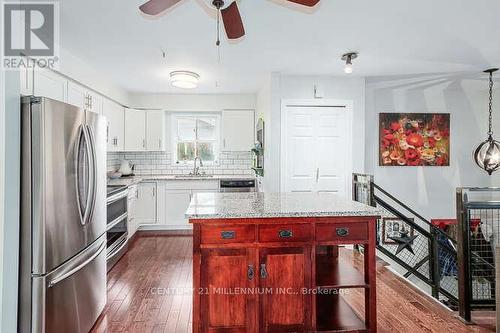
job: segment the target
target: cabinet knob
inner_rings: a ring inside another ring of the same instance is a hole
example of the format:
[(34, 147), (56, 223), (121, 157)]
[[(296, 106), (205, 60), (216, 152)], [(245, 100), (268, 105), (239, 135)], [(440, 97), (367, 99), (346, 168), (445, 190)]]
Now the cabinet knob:
[(336, 232), (337, 236), (341, 237), (345, 237), (349, 235), (349, 229), (347, 228), (336, 228)]

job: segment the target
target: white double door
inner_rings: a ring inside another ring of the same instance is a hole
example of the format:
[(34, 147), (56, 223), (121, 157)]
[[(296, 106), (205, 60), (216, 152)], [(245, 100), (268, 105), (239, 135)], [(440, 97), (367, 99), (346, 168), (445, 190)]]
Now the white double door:
[(350, 164), (349, 110), (347, 106), (285, 106), (282, 115), (282, 178), (282, 190), (286, 192), (332, 192), (347, 197), (351, 163)]

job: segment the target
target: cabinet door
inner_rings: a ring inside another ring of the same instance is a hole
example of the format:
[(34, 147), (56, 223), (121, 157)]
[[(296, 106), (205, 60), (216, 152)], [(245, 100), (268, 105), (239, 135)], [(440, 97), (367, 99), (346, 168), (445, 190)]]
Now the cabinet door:
[(302, 288), (310, 286), (311, 280), (311, 266), (310, 249), (302, 247), (291, 247), (289, 248), (264, 248), (260, 250), (259, 257), (259, 267), (260, 287), (264, 290), (272, 290), (272, 292), (263, 293), (260, 297), (260, 332), (281, 332), (308, 331), (311, 325), (311, 296), (303, 292)]
[(87, 95), (89, 100), (88, 111), (90, 111), (98, 114), (102, 114), (103, 102), (103, 101), (102, 97), (98, 94), (91, 91), (87, 91)]
[(165, 190), (165, 199), (164, 203), (165, 209), (165, 220), (160, 222), (161, 223), (167, 225), (173, 229), (191, 229), (192, 227), (188, 221), (185, 217), (185, 213), (189, 205), (191, 198), (191, 190)]
[(43, 97), (47, 97), (62, 102), (66, 102), (67, 98), (67, 80), (63, 77), (56, 73), (49, 70), (34, 70), (34, 76), (33, 85), (34, 95)]
[(165, 111), (147, 111), (147, 124), (146, 128), (147, 136), (147, 150), (152, 151), (165, 151), (165, 141), (164, 137), (165, 129)]
[(213, 332), (236, 333), (257, 332), (255, 319), (256, 304), (255, 300), (256, 296), (251, 293), (238, 293), (237, 290), (255, 290), (257, 277), (256, 270), (256, 258), (254, 249), (219, 249), (201, 250), (201, 269), (200, 273), (201, 283), (201, 290), (195, 291), (200, 293), (201, 314), (200, 331), (204, 333)]
[(83, 110), (84, 109), (86, 109), (87, 105), (86, 100), (87, 96), (86, 89), (82, 86), (70, 81), (68, 81), (67, 84), (67, 103), (78, 107)]
[(138, 191), (134, 212), (136, 220), (138, 224), (155, 224), (157, 220), (157, 183), (140, 183), (138, 186)]
[(138, 187), (139, 186), (135, 185), (129, 187), (128, 202), (128, 237), (130, 238), (134, 235), (137, 230), (138, 225), (137, 221), (136, 210), (136, 205), (138, 197)]
[(124, 108), (118, 104), (108, 100), (103, 101), (103, 108), (102, 113), (107, 119), (107, 151), (109, 152), (124, 151), (124, 141), (125, 121)]
[(146, 112), (141, 110), (125, 109), (125, 151), (146, 151)]
[(223, 136), (222, 149), (224, 151), (250, 151), (254, 145), (254, 130), (255, 114), (253, 110), (224, 110), (222, 117), (222, 132)]
[[(28, 68), (24, 66), (20, 68), (20, 91), (21, 95), (33, 95), (33, 68)], [(28, 59), (26, 58), (22, 58), (22, 60), (27, 62), (28, 64)]]

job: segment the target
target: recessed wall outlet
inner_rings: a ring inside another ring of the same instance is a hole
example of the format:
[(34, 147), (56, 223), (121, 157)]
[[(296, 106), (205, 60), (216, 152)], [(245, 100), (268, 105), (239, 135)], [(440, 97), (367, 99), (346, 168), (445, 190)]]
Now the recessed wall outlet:
[(323, 98), (324, 96), (324, 90), (322, 86), (317, 84), (314, 87), (314, 97), (317, 98)]

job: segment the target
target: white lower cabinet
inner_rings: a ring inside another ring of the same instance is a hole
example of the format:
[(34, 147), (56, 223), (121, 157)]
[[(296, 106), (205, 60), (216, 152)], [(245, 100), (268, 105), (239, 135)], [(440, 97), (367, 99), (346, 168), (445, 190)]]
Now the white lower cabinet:
[(218, 192), (219, 188), (217, 180), (171, 180), (167, 181), (162, 181), (158, 183), (158, 192), (157, 201), (158, 211), (157, 227), (166, 230), (187, 230), (192, 228), (185, 216), (186, 211), (189, 206), (193, 194), (199, 192)]
[(143, 224), (157, 224), (157, 182), (143, 182), (138, 185), (137, 199), (136, 200), (134, 210), (134, 214), (138, 225)]
[(185, 217), (185, 213), (189, 205), (191, 198), (191, 190), (170, 190), (166, 189), (165, 194), (164, 200), (165, 210), (165, 218), (160, 222), (174, 229), (185, 229), (190, 228), (188, 221)]
[(138, 226), (138, 222), (136, 214), (136, 208), (138, 196), (138, 186), (136, 185), (131, 185), (133, 186), (129, 186), (128, 201), (128, 236), (129, 238), (133, 237), (133, 236), (137, 230)]

